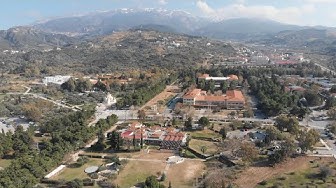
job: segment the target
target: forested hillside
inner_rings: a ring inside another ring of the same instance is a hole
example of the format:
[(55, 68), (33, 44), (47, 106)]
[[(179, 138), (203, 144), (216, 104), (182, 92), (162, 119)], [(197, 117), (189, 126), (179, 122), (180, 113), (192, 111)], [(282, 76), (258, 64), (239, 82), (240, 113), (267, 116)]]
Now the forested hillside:
[(150, 69), (154, 67), (169, 68), (176, 68), (196, 65), (197, 63), (201, 63), (209, 53), (215, 54), (219, 56), (234, 55), (235, 51), (231, 45), (216, 41), (212, 41), (206, 38), (196, 37), (151, 31), (143, 31), (135, 30), (133, 31), (115, 33), (105, 37), (101, 37), (90, 41), (72, 45), (48, 51), (41, 51), (33, 50), (26, 53), (10, 54), (0, 53), (0, 62), (4, 62), (4, 67), (8, 72), (28, 76), (50, 75), (59, 73), (68, 74), (78, 72), (86, 74), (108, 73), (114, 71), (120, 71), (126, 69)]

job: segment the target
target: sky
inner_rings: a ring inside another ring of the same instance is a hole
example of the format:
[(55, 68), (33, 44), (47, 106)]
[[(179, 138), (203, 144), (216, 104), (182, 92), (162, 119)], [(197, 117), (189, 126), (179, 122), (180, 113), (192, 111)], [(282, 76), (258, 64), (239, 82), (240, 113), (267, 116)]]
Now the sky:
[(124, 8), (160, 8), (169, 10), (174, 9), (184, 10), (197, 16), (214, 18), (218, 20), (242, 17), (269, 19), (285, 23), (301, 25), (311, 25), (336, 26), (336, 0), (0, 0), (1, 4), (0, 11), (0, 29), (7, 29), (14, 26), (31, 24), (37, 21), (60, 17), (78, 15), (98, 11), (103, 11)]

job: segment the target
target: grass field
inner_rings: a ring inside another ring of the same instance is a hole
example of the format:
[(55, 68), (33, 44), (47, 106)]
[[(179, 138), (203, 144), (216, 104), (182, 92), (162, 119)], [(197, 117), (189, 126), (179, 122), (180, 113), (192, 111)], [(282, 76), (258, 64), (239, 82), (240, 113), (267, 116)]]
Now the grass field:
[(146, 177), (150, 176), (151, 175), (155, 175), (159, 172), (161, 172), (164, 170), (166, 163), (161, 161), (152, 161), (154, 162), (148, 161), (129, 161), (126, 166), (120, 173), (115, 181), (115, 183), (119, 185), (122, 188), (128, 188), (138, 183), (145, 181)]
[(105, 162), (103, 159), (93, 159), (91, 158), (88, 163), (84, 164), (83, 166), (78, 168), (74, 168), (66, 167), (61, 173), (56, 176), (55, 176), (51, 179), (62, 180), (67, 180), (67, 181), (76, 179), (77, 178), (81, 179), (88, 178), (88, 176), (84, 171), (87, 167), (94, 166), (99, 166), (106, 163)]
[(210, 154), (208, 155), (215, 154), (218, 152), (218, 148), (214, 142), (206, 141), (201, 140), (191, 139), (189, 143), (189, 147), (195, 150), (200, 153), (202, 153), (201, 151), (201, 147), (203, 146), (207, 147), (206, 148), (205, 154)]
[(219, 134), (214, 132), (215, 131), (207, 130), (203, 130), (201, 131), (197, 131), (187, 132), (192, 136), (190, 137), (206, 138), (219, 138), (220, 136)]
[[(324, 158), (323, 159), (319, 159), (308, 161), (310, 165), (307, 165), (307, 168), (297, 171), (282, 174), (269, 180), (265, 180), (266, 185), (260, 185), (256, 186), (259, 188), (270, 187), (276, 187), (274, 186), (281, 187), (319, 187), (323, 188), (336, 187), (336, 183), (335, 172), (336, 166), (334, 163), (334, 159), (330, 159)], [(325, 179), (322, 179), (319, 175), (320, 171), (320, 167), (323, 167), (321, 166), (326, 166), (330, 168), (331, 169), (331, 173), (329, 177)]]
[(11, 162), (11, 160), (7, 159), (0, 159), (0, 167), (5, 168), (9, 166)]

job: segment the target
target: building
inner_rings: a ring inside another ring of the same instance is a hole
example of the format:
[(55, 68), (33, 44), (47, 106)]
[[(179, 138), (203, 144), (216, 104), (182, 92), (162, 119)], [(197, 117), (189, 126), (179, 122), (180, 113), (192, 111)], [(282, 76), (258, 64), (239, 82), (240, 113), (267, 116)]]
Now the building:
[(214, 82), (215, 86), (216, 87), (220, 87), (221, 85), (221, 83), (226, 82), (228, 83), (232, 81), (240, 79), (238, 77), (238, 76), (232, 74), (227, 76), (228, 77), (212, 77), (208, 74), (202, 74), (202, 75), (198, 77), (197, 82), (200, 83), (201, 81), (205, 81), (205, 83), (212, 81)]
[(198, 77), (198, 82), (202, 81), (203, 79), (206, 82), (210, 81), (214, 81), (215, 83), (215, 85), (220, 85), (220, 83), (225, 82), (229, 82), (234, 80), (238, 80), (239, 79), (238, 76), (232, 74), (227, 76), (228, 77), (212, 77), (208, 74), (202, 74), (202, 75)]
[(104, 99), (104, 104), (108, 105), (106, 106), (111, 106), (116, 104), (117, 103), (117, 99), (114, 97), (109, 93), (107, 93), (106, 97)]
[(193, 89), (185, 94), (183, 97), (183, 104), (185, 105), (189, 105), (200, 108), (205, 108), (218, 107), (224, 109), (243, 109), (245, 104), (245, 99), (241, 91), (237, 90), (228, 90), (225, 95), (216, 96), (214, 95), (207, 95), (206, 91), (202, 91), (201, 89)]
[(42, 80), (43, 84), (47, 85), (49, 83), (57, 84), (60, 85), (68, 81), (71, 77), (72, 76), (65, 76), (58, 75), (54, 76), (46, 77)]
[(167, 127), (155, 126), (147, 127), (144, 125), (138, 122), (134, 122), (131, 124), (129, 124), (128, 128), (120, 131), (121, 133), (121, 138), (123, 139), (124, 143), (131, 143), (135, 142), (138, 146), (140, 144), (141, 140), (142, 137), (144, 144), (160, 146), (160, 148), (165, 149), (169, 149), (173, 150), (177, 149), (181, 146), (185, 146), (187, 139), (187, 134), (177, 129), (171, 127)]

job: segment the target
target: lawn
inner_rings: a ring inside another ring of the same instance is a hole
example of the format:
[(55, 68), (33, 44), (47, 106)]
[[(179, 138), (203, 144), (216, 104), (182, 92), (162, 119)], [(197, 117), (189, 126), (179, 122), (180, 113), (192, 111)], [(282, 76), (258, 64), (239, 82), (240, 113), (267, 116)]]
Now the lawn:
[(192, 136), (190, 137), (203, 138), (219, 138), (220, 136), (219, 134), (214, 132), (215, 131), (207, 130), (203, 130), (201, 131), (197, 131), (187, 132)]
[[(336, 180), (334, 177), (336, 170), (336, 165), (334, 164), (335, 160), (332, 158), (323, 158), (319, 159), (317, 158), (315, 159), (307, 160), (306, 165), (302, 168), (298, 170), (293, 169), (293, 171), (280, 174), (276, 176), (269, 179), (265, 180), (257, 186), (258, 188), (273, 187), (323, 187), (327, 188), (332, 187), (336, 187)], [(326, 166), (331, 169), (331, 173), (328, 178), (324, 180), (319, 177), (320, 169), (321, 166)]]
[(11, 162), (11, 160), (7, 159), (0, 159), (0, 167), (5, 168), (9, 166)]
[(67, 181), (76, 179), (77, 178), (82, 179), (90, 177), (83, 171), (88, 167), (91, 166), (99, 166), (106, 163), (105, 162), (103, 159), (90, 159), (88, 163), (84, 164), (83, 166), (78, 168), (74, 168), (66, 167), (61, 173), (56, 176), (55, 176), (51, 179), (62, 180), (67, 180)]
[(151, 175), (155, 175), (159, 172), (163, 172), (164, 169), (166, 165), (166, 163), (162, 161), (128, 161), (127, 165), (125, 167), (120, 173), (115, 181), (115, 183), (119, 185), (122, 188), (127, 188), (131, 187), (136, 184), (142, 182), (144, 182), (146, 178), (147, 177)]
[(209, 155), (218, 153), (218, 147), (214, 142), (199, 140), (195, 139), (191, 139), (189, 143), (189, 147), (195, 150), (200, 153), (202, 153), (201, 151), (201, 147), (204, 146), (205, 146), (206, 149), (205, 154), (208, 154)]

